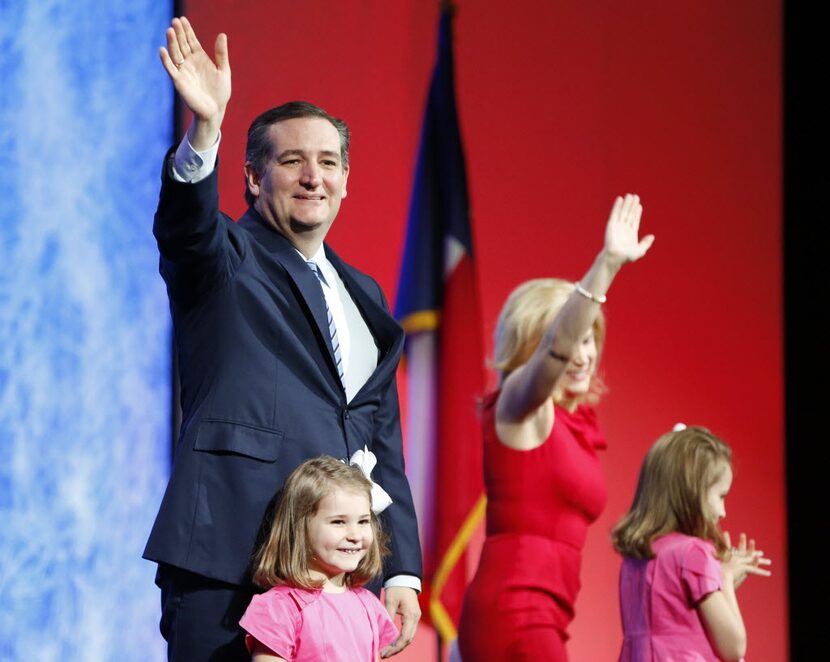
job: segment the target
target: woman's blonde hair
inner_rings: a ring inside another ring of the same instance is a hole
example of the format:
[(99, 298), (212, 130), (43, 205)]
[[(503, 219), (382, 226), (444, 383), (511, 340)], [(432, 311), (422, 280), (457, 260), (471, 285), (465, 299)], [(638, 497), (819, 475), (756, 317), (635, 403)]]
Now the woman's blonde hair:
[(642, 465), (632, 506), (611, 533), (614, 548), (622, 555), (639, 559), (654, 558), (651, 541), (668, 533), (677, 532), (711, 541), (721, 557), (727, 549), (723, 534), (716, 521), (707, 514), (706, 497), (707, 490), (718, 481), (726, 467), (731, 465), (731, 449), (706, 428), (694, 426), (665, 434), (656, 441), (647, 454)]
[[(288, 476), (274, 511), (272, 524), (267, 538), (255, 555), (253, 565), (253, 582), (264, 588), (284, 584), (307, 589), (320, 589), (323, 582), (312, 578), (309, 566), (312, 553), (308, 529), (309, 520), (317, 513), (321, 500), (338, 489), (364, 495), (371, 505), (371, 483), (357, 467), (348, 465), (330, 456), (322, 456), (305, 461)], [(371, 527), (374, 535), (372, 544), (354, 571), (345, 575), (346, 587), (361, 586), (382, 573), (382, 558), (388, 554), (385, 535), (375, 514), (371, 512)]]
[[(500, 373), (500, 380), (528, 361), (537, 348), (545, 332), (575, 289), (574, 283), (561, 279), (547, 278), (526, 281), (511, 292), (500, 312), (495, 330), (493, 367)], [(593, 325), (598, 361), (604, 343), (606, 326), (604, 315), (600, 309)], [(591, 381), (591, 391), (587, 399), (594, 402), (605, 388), (595, 373)]]

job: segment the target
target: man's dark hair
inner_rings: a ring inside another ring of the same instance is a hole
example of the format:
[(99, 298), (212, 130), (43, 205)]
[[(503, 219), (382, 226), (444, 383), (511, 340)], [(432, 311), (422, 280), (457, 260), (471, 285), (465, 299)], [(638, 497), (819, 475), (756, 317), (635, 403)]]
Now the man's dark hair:
[[(342, 168), (348, 166), (350, 133), (348, 126), (344, 121), (331, 115), (317, 105), (304, 101), (291, 101), (266, 111), (255, 118), (248, 130), (246, 150), (246, 163), (250, 163), (257, 173), (262, 174), (267, 163), (272, 157), (271, 151), (272, 147), (269, 131), (271, 126), (282, 121), (300, 118), (320, 118), (329, 121), (337, 130), (340, 137)], [(245, 199), (249, 206), (253, 206), (256, 199), (251, 193), (246, 182)]]

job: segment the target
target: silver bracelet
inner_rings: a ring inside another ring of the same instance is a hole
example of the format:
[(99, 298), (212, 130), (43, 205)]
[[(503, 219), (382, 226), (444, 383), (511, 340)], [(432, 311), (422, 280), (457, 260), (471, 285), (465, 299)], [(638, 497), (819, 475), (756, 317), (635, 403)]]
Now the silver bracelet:
[(583, 287), (580, 282), (575, 282), (575, 291), (582, 296), (594, 302), (600, 304), (604, 304), (608, 298), (604, 295), (595, 295), (590, 292)]

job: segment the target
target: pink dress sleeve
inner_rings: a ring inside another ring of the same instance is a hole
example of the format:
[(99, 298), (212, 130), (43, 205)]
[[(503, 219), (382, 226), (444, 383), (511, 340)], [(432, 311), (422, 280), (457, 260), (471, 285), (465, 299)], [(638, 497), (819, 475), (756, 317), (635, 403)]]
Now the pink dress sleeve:
[(395, 641), (400, 633), (385, 608), (378, 601), (378, 612), (377, 617), (379, 637), (379, 645), (381, 649)]
[(393, 621), (378, 597), (363, 587), (354, 589), (355, 593), (361, 600), (366, 609), (369, 616), (375, 623), (378, 637), (377, 643), (379, 650), (397, 640), (399, 632)]
[(284, 586), (273, 588), (261, 595), (255, 595), (240, 621), (240, 625), (248, 634), (245, 641), (250, 653), (254, 645), (251, 637), (284, 659), (291, 660), (295, 656), (297, 634), (300, 628), (300, 610)]
[(683, 551), (682, 559), (681, 580), (690, 599), (690, 605), (695, 606), (707, 595), (722, 588), (722, 581), (720, 564), (714, 554), (714, 548), (711, 543), (695, 538)]

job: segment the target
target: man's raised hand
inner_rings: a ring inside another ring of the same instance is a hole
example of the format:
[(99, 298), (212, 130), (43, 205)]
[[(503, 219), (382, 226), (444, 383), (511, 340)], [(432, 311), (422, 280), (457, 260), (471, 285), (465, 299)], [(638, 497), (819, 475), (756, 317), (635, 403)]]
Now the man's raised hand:
[(191, 143), (198, 151), (212, 145), (217, 136), (231, 92), (231, 73), (228, 54), (227, 36), (221, 32), (216, 39), (214, 49), (214, 61), (202, 48), (191, 25), (185, 16), (173, 19), (166, 32), (167, 46), (159, 49), (160, 58), (178, 93), (194, 116), (194, 125), (189, 133)]

